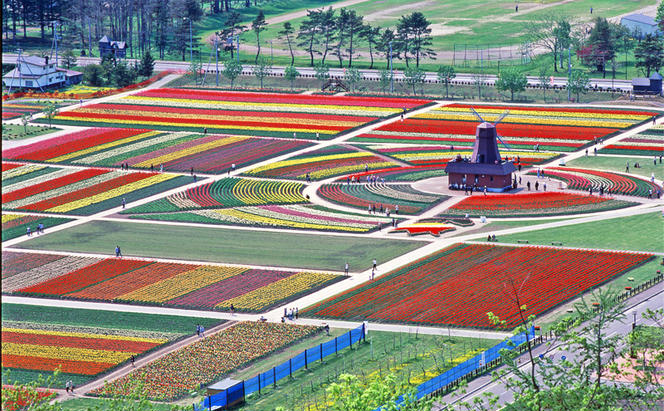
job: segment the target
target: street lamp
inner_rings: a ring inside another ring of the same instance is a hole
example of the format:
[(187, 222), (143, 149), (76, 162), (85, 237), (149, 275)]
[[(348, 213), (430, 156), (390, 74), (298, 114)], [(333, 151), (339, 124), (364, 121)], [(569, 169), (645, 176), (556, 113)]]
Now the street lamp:
[(636, 310), (633, 311), (633, 315), (632, 334), (630, 340), (630, 357), (632, 358), (636, 358), (636, 355), (634, 349), (634, 342), (635, 334), (636, 322), (637, 314)]
[(190, 45), (190, 62), (193, 66), (193, 43), (192, 26), (192, 22), (190, 18), (186, 16), (182, 19), (189, 22)]
[(390, 75), (390, 91), (393, 95), (394, 91), (394, 81), (393, 66), (392, 62), (393, 58), (392, 53), (392, 41), (390, 41), (389, 44), (389, 55)]

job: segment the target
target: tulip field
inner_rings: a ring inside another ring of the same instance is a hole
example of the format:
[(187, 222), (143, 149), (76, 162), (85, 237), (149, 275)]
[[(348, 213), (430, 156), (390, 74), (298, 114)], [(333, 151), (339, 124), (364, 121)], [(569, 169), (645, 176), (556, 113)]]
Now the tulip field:
[[(620, 173), (600, 171), (595, 170), (565, 167), (551, 167), (544, 170), (545, 175), (551, 178), (565, 182), (570, 189), (581, 190), (588, 191), (592, 189), (597, 194), (602, 187), (605, 193), (645, 197), (649, 196), (649, 191), (653, 194), (664, 189), (658, 184), (639, 177)], [(530, 171), (529, 174), (534, 174), (534, 171)]]
[(37, 233), (37, 228), (39, 224), (42, 224), (44, 228), (44, 232), (52, 227), (71, 221), (71, 219), (55, 217), (45, 217), (33, 215), (27, 215), (3, 213), (2, 216), (2, 241), (4, 241), (24, 235), (27, 233), (27, 228), (30, 228), (32, 233)]
[(438, 203), (444, 201), (450, 197), (420, 192), (414, 189), (407, 184), (387, 184), (383, 183), (367, 184), (355, 184), (335, 183), (321, 186), (317, 194), (327, 200), (345, 206), (367, 210), (371, 207), (373, 211), (381, 213), (388, 209), (397, 217), (399, 213), (408, 214), (418, 214)]
[(661, 125), (652, 127), (645, 131), (622, 139), (615, 143), (607, 145), (598, 151), (601, 154), (615, 154), (645, 156), (660, 156), (664, 155), (664, 128)]
[[(472, 156), (472, 150), (468, 150), (468, 146), (460, 149), (449, 150), (454, 146), (440, 147), (428, 146), (394, 147), (386, 147), (380, 146), (371, 148), (379, 153), (413, 165), (436, 165), (444, 167), (448, 162), (459, 156), (463, 158)], [(520, 163), (523, 167), (534, 165), (554, 159), (558, 155), (550, 152), (516, 151), (502, 149), (501, 155), (514, 161), (515, 165)]]
[(244, 175), (259, 177), (306, 180), (307, 176), (312, 180), (321, 180), (336, 176), (359, 172), (365, 172), (371, 170), (379, 170), (399, 166), (396, 162), (389, 161), (372, 153), (354, 148), (350, 146), (331, 146), (293, 157), (287, 160), (279, 161), (249, 170)]
[(136, 219), (184, 222), (231, 225), (239, 225), (293, 229), (365, 233), (373, 231), (392, 222), (386, 217), (359, 215), (305, 203), (304, 205), (269, 205), (200, 210), (195, 210), (187, 212), (155, 213), (136, 214), (134, 210), (130, 210), (129, 218)]
[(472, 146), (478, 121), (470, 110), (472, 106), (486, 121), (493, 122), (507, 109), (510, 113), (497, 127), (498, 134), (514, 149), (531, 149), (537, 144), (541, 150), (552, 151), (573, 151), (596, 140), (607, 138), (617, 132), (649, 120), (660, 113), (652, 111), (642, 110), (548, 107), (488, 105), (479, 104), (473, 105), (455, 103), (443, 106), (409, 118), (402, 122), (395, 122), (378, 128), (353, 139), (353, 141), (384, 143), (441, 144), (457, 146)]
[(481, 215), (495, 217), (534, 216), (545, 216), (572, 214), (591, 213), (633, 206), (637, 203), (620, 200), (616, 200), (605, 197), (584, 195), (560, 192), (537, 192), (522, 194), (500, 194), (488, 196), (479, 195), (467, 197), (446, 210), (442, 215), (459, 216), (467, 214), (474, 217)]
[(61, 371), (59, 385), (70, 379), (79, 385), (124, 363), (128, 363), (132, 356), (138, 359), (144, 354), (196, 331), (189, 325), (198, 321), (208, 327), (220, 322), (214, 320), (127, 313), (120, 314), (103, 311), (93, 311), (78, 309), (46, 308), (13, 304), (2, 304), (2, 369), (11, 371), (12, 380), (29, 381), (40, 373), (49, 375), (58, 367)]
[(322, 318), (400, 323), (415, 325), (441, 325), (489, 328), (494, 327), (485, 313), (492, 312), (506, 322), (504, 328), (512, 328), (520, 323), (519, 310), (512, 300), (513, 286), (523, 287), (519, 295), (521, 305), (526, 305), (525, 317), (542, 314), (568, 300), (652, 259), (652, 254), (619, 252), (600, 252), (540, 247), (507, 247), (473, 244), (461, 244), (452, 246), (379, 277), (375, 280), (313, 305), (302, 312), (303, 316)]
[(212, 336), (206, 337), (188, 346), (168, 354), (152, 362), (148, 365), (108, 384), (103, 387), (93, 391), (93, 394), (104, 396), (122, 395), (141, 384), (142, 391), (148, 398), (165, 401), (179, 399), (191, 391), (214, 382), (229, 372), (305, 338), (313, 335), (321, 330), (315, 327), (270, 323), (243, 322)]
[(328, 139), (341, 132), (358, 127), (382, 117), (400, 113), (404, 108), (409, 109), (429, 103), (429, 100), (344, 96), (304, 95), (276, 93), (231, 92), (207, 90), (172, 89), (166, 88), (147, 90), (106, 103), (94, 104), (58, 114), (54, 119), (53, 123), (94, 127), (119, 125), (127, 127), (177, 131), (202, 131), (205, 127), (209, 132), (272, 137), (315, 139)]
[(63, 255), (3, 252), (3, 271), (2, 286), (3, 292), (31, 296), (38, 296), (97, 301), (106, 301), (216, 310), (228, 309), (233, 302), (238, 311), (262, 312), (276, 305), (286, 303), (304, 294), (312, 292), (342, 279), (339, 275), (324, 273), (254, 269), (237, 266), (218, 266), (194, 264), (156, 262), (151, 260), (82, 257)]

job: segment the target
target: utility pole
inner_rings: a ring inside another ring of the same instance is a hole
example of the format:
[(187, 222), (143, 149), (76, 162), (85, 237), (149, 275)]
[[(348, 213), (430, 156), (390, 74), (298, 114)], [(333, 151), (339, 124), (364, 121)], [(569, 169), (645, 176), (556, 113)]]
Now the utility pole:
[(189, 25), (190, 43), (190, 61), (193, 68), (193, 45), (192, 26), (192, 21), (190, 17), (189, 20)]
[(571, 46), (568, 46), (568, 81), (567, 85), (568, 93), (568, 102), (571, 101), (571, 91), (569, 85), (570, 85), (571, 75)]
[(218, 53), (219, 49), (218, 48), (217, 38), (216, 34), (214, 39), (215, 57), (215, 64), (216, 68), (215, 73), (216, 71), (216, 85), (218, 88), (219, 84), (219, 72), (218, 57)]
[(92, 51), (91, 32), (91, 19), (88, 17), (87, 16), (88, 28), (89, 47), (88, 57), (92, 57)]
[(53, 34), (54, 32), (53, 39), (53, 43), (54, 41), (53, 47), (55, 51), (56, 68), (57, 67), (59, 66), (58, 55), (58, 43), (57, 41), (59, 36), (58, 35), (58, 23), (57, 21), (53, 21)]
[(240, 34), (236, 35), (236, 45), (237, 43), (236, 50), (236, 54), (238, 64), (240, 61), (239, 48), (240, 42), (239, 35)]
[(389, 56), (390, 76), (390, 92), (394, 94), (394, 79), (393, 68), (392, 47), (392, 41), (390, 41), (389, 44)]

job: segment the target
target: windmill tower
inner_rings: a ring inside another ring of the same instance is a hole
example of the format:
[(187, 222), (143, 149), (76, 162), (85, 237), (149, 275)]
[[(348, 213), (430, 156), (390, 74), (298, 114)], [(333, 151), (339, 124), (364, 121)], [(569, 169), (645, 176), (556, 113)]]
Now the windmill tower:
[(448, 185), (450, 189), (465, 190), (470, 188), (495, 192), (500, 192), (508, 190), (513, 187), (512, 174), (516, 169), (512, 162), (502, 160), (498, 147), (498, 140), (509, 150), (509, 146), (505, 143), (497, 133), (496, 126), (510, 113), (506, 110), (493, 124), (484, 120), (475, 110), (471, 108), (472, 113), (481, 121), (476, 130), (476, 136), (473, 148), (473, 152), (469, 160), (459, 157), (448, 163), (445, 170), (448, 175)]

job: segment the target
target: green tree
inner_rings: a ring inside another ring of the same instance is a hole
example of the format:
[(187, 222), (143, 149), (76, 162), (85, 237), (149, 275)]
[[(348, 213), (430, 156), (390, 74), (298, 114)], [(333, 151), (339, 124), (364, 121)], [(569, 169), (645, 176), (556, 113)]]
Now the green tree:
[(241, 14), (234, 10), (231, 10), (228, 14), (222, 30), (216, 33), (217, 36), (227, 43), (224, 48), (225, 51), (230, 52), (230, 58), (233, 59), (234, 57), (235, 45), (234, 41), (236, 36), (239, 36), (246, 28), (246, 26), (240, 24), (243, 18)]
[(316, 80), (317, 79), (323, 83), (329, 78), (329, 68), (326, 64), (320, 63), (314, 67)]
[(597, 71), (602, 71), (604, 76), (606, 64), (615, 57), (616, 42), (615, 41), (615, 34), (610, 24), (605, 18), (597, 17), (592, 28), (587, 42), (589, 45), (585, 55), (584, 61), (586, 64), (596, 66)]
[(66, 69), (70, 69), (70, 68), (75, 66), (77, 62), (77, 59), (75, 54), (71, 48), (68, 48), (63, 52), (62, 57), (62, 64)]
[(635, 59), (637, 60), (636, 67), (643, 69), (648, 78), (652, 70), (657, 71), (664, 65), (664, 46), (660, 38), (647, 35), (636, 47), (634, 53)]
[(255, 19), (252, 22), (251, 28), (254, 32), (256, 37), (257, 45), (257, 53), (255, 59), (255, 64), (259, 65), (258, 64), (259, 57), (261, 50), (260, 37), (260, 33), (266, 29), (267, 23), (263, 11), (259, 9), (259, 12)]
[(590, 80), (588, 74), (581, 70), (572, 70), (568, 79), (567, 87), (571, 93), (576, 95), (576, 101), (579, 102), (580, 94), (583, 93), (585, 94), (590, 83)]
[(253, 66), (252, 71), (254, 75), (259, 80), (260, 88), (263, 89), (263, 84), (264, 78), (270, 74), (272, 70), (272, 66), (269, 60), (264, 58), (260, 58), (257, 63)]
[(550, 78), (547, 67), (545, 66), (541, 66), (538, 73), (538, 84), (542, 90), (543, 94), (543, 99), (545, 103), (546, 101), (546, 92), (549, 87), (550, 83)]
[(90, 86), (97, 87), (104, 85), (104, 71), (102, 66), (95, 64), (91, 64), (85, 66), (83, 70), (83, 79), (86, 84)]
[(381, 31), (380, 27), (373, 27), (369, 24), (365, 24), (362, 29), (361, 36), (367, 43), (369, 47), (370, 59), (370, 65), (369, 69), (373, 69), (374, 61), (374, 50), (376, 50), (381, 38)]
[(237, 78), (242, 72), (242, 65), (234, 59), (231, 58), (225, 63), (222, 72), (223, 76), (227, 78), (230, 82), (231, 89), (233, 88), (234, 82)]
[(193, 81), (196, 86), (198, 83), (198, 79), (201, 72), (202, 66), (203, 65), (195, 61), (189, 65), (189, 68), (187, 74)]
[(346, 69), (344, 76), (344, 79), (349, 86), (351, 91), (354, 91), (357, 85), (361, 80), (362, 76), (360, 72), (357, 68), (351, 68), (353, 67)]
[(318, 53), (316, 47), (318, 43), (319, 28), (318, 23), (318, 15), (322, 12), (318, 10), (307, 10), (307, 17), (300, 25), (296, 39), (298, 40), (297, 46), (309, 53), (310, 57), (310, 66), (314, 67), (314, 54)]
[(115, 86), (119, 88), (127, 86), (134, 83), (136, 79), (137, 74), (133, 67), (128, 66), (124, 61), (117, 64), (113, 69), (111, 75), (112, 82)]
[(476, 74), (472, 74), (473, 83), (477, 86), (478, 92), (478, 99), (482, 99), (482, 90), (486, 84), (487, 80), (487, 76), (483, 73), (474, 73)]
[(52, 102), (48, 102), (47, 106), (43, 109), (43, 112), (46, 118), (48, 119), (49, 123), (49, 127), (52, 127), (52, 120), (58, 113), (57, 105), (54, 102), (50, 101)]
[(138, 74), (145, 77), (150, 77), (153, 73), (155, 61), (148, 50), (141, 58), (140, 65), (138, 70)]
[(407, 68), (409, 65), (408, 53), (414, 55), (416, 62), (416, 67), (419, 67), (420, 60), (427, 57), (435, 59), (436, 53), (428, 46), (432, 46), (431, 25), (422, 12), (414, 12), (409, 15), (401, 17), (397, 25), (397, 36), (400, 40), (399, 45), (400, 49), (404, 56)]
[(416, 95), (416, 86), (424, 82), (425, 75), (424, 71), (416, 67), (407, 67), (404, 71), (404, 78), (406, 83), (412, 87), (413, 94)]
[(664, 3), (660, 2), (657, 8), (656, 17), (655, 19), (658, 25), (659, 29), (659, 30), (664, 32)]
[(495, 86), (498, 90), (511, 92), (511, 100), (514, 101), (514, 93), (524, 91), (528, 83), (526, 76), (515, 67), (508, 67), (508, 68), (501, 70), (495, 83)]
[(456, 73), (454, 67), (450, 65), (442, 65), (438, 67), (437, 75), (438, 81), (444, 83), (446, 88), (446, 98), (449, 98), (449, 85), (450, 81), (456, 77)]
[(571, 43), (571, 32), (572, 22), (568, 17), (549, 13), (525, 23), (526, 40), (531, 44), (549, 51), (553, 57), (553, 68), (556, 73), (558, 70), (558, 58), (560, 57), (562, 67), (564, 58), (563, 55)]
[(382, 54), (383, 54), (386, 60), (386, 68), (389, 69), (390, 67), (390, 44), (392, 44), (392, 58), (400, 58), (399, 49), (400, 48), (396, 47), (397, 41), (396, 36), (394, 31), (390, 29), (385, 29), (382, 33), (377, 45), (377, 50)]
[(299, 76), (300, 73), (298, 71), (293, 65), (286, 67), (284, 71), (284, 77), (288, 80), (290, 81), (291, 87), (291, 91), (292, 91), (294, 87), (294, 83), (295, 79)]
[[(329, 400), (331, 404), (329, 408), (334, 411), (372, 411), (380, 407), (385, 410), (424, 411), (431, 411), (433, 399), (416, 400), (414, 389), (408, 386), (407, 382), (401, 381), (393, 375), (389, 375), (383, 378), (377, 378), (367, 381), (363, 381), (355, 375), (343, 374), (339, 376), (338, 382), (331, 383), (326, 389)], [(403, 394), (403, 401), (398, 404), (398, 398)]]
[(391, 71), (387, 69), (384, 69), (380, 71), (379, 85), (380, 83), (381, 91), (384, 93), (386, 93), (387, 88), (390, 87), (392, 80), (393, 75)]
[(291, 38), (291, 37), (295, 31), (290, 22), (284, 22), (283, 27), (283, 29), (278, 32), (279, 36), (286, 39), (291, 57), (291, 61), (290, 65), (293, 66), (294, 62), (294, 55), (292, 47)]

